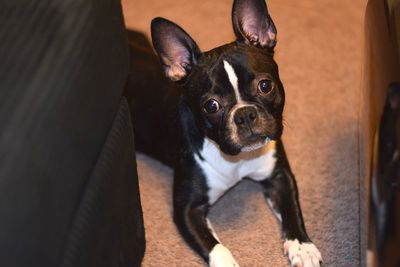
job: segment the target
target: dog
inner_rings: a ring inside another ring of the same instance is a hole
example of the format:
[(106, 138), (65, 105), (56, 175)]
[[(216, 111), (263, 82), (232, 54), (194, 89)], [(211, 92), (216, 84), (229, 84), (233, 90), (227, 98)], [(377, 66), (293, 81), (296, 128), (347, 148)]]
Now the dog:
[(158, 56), (135, 45), (131, 45), (133, 66), (127, 94), (132, 111), (136, 145), (138, 150), (148, 154), (171, 166), (174, 170), (173, 201), (174, 221), (180, 233), (189, 246), (199, 254), (209, 266), (216, 267), (239, 266), (230, 251), (220, 242), (207, 218), (210, 207), (226, 192), (244, 178), (252, 179), (263, 187), (266, 200), (280, 223), (284, 240), (283, 248), (292, 267), (317, 267), (323, 265), (320, 252), (307, 235), (303, 221), (295, 179), (290, 168), (281, 139), (283, 128), (282, 120), (285, 98), (284, 89), (279, 77), (278, 67), (273, 58), (277, 39), (277, 31), (264, 0), (233, 0), (232, 21), (236, 40), (203, 53), (196, 43), (181, 27), (164, 18), (154, 18), (151, 24), (151, 34), (153, 46)]

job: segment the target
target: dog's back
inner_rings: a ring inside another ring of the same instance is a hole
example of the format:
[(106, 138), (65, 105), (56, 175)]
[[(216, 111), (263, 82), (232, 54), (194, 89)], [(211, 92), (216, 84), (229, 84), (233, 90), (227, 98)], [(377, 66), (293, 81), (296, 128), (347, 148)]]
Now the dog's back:
[(175, 146), (173, 133), (177, 129), (172, 129), (177, 116), (175, 115), (179, 100), (179, 91), (174, 84), (166, 78), (162, 70), (158, 58), (154, 53), (150, 43), (144, 34), (133, 31), (128, 31), (128, 36), (130, 55), (130, 72), (128, 82), (124, 94), (128, 101), (131, 111), (135, 135), (136, 146), (137, 150), (148, 154), (169, 165), (174, 165), (174, 155), (171, 154), (172, 146)]

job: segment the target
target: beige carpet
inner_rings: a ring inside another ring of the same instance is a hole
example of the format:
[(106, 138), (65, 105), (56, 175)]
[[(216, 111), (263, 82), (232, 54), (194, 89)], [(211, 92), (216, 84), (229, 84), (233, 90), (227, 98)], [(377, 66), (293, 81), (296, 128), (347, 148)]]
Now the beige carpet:
[[(278, 41), (276, 59), (280, 67), (280, 74), (287, 93), (285, 116), (287, 124), (283, 137), (291, 164), (297, 179), (306, 227), (311, 238), (321, 250), (326, 266), (339, 267), (359, 266), (360, 257), (359, 244), (359, 192), (357, 116), (362, 49), (363, 19), (366, 0), (269, 0), (268, 5), (278, 30)], [(221, 240), (232, 252), (241, 266), (289, 266), (284, 256), (277, 223), (264, 200), (260, 189), (255, 183), (245, 182), (227, 195), (211, 210), (211, 221)], [(171, 194), (172, 170), (145, 156), (138, 155), (139, 174), (147, 242), (147, 248), (143, 266), (204, 266), (197, 256), (189, 249), (176, 232), (171, 216)], [(149, 33), (150, 20), (156, 16), (163, 16), (176, 22), (189, 32), (204, 51), (233, 40), (230, 15), (232, 2), (227, 0), (122, 0), (127, 27)]]

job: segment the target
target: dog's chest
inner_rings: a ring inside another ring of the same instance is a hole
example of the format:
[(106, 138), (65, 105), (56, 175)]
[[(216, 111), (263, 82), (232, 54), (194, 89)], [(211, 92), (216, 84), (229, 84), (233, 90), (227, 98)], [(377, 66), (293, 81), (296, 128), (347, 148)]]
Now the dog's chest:
[(273, 141), (261, 148), (251, 152), (242, 153), (237, 156), (228, 156), (222, 153), (214, 142), (207, 139), (205, 139), (201, 152), (202, 160), (199, 156), (195, 155), (195, 160), (202, 170), (205, 177), (209, 189), (208, 194), (210, 204), (214, 203), (223, 194), (229, 189), (244, 178), (249, 178), (258, 181), (264, 180), (270, 176), (274, 169), (276, 161), (275, 152), (275, 141)]

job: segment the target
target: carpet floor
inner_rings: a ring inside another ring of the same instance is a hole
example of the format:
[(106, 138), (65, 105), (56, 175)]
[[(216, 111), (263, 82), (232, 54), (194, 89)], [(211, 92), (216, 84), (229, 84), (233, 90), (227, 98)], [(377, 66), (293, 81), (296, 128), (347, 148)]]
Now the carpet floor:
[[(301, 0), (268, 0), (269, 9), (278, 30), (278, 41), (275, 60), (279, 63), (281, 79), (286, 90), (285, 127), (283, 138), (290, 162), (298, 184), (301, 204), (308, 233), (321, 252), (326, 266), (337, 267), (351, 267), (360, 265), (359, 206), (358, 135), (357, 131), (361, 68), (363, 28), (363, 18), (366, 4), (366, 0)], [(210, 219), (220, 239), (231, 251), (241, 266), (290, 266), (284, 255), (278, 224), (265, 202), (261, 189), (256, 183), (244, 181), (222, 198), (211, 210)], [(172, 221), (171, 189), (172, 183), (172, 170), (147, 156), (138, 154), (138, 167), (147, 243), (143, 266), (205, 266), (198, 256), (190, 250), (178, 234)], [(122, 0), (124, 14), (127, 27), (144, 32), (149, 36), (149, 27), (152, 17), (161, 16), (174, 21), (185, 29), (205, 51), (233, 40), (230, 15), (232, 1), (224, 0), (189, 1), (185, 0)]]

